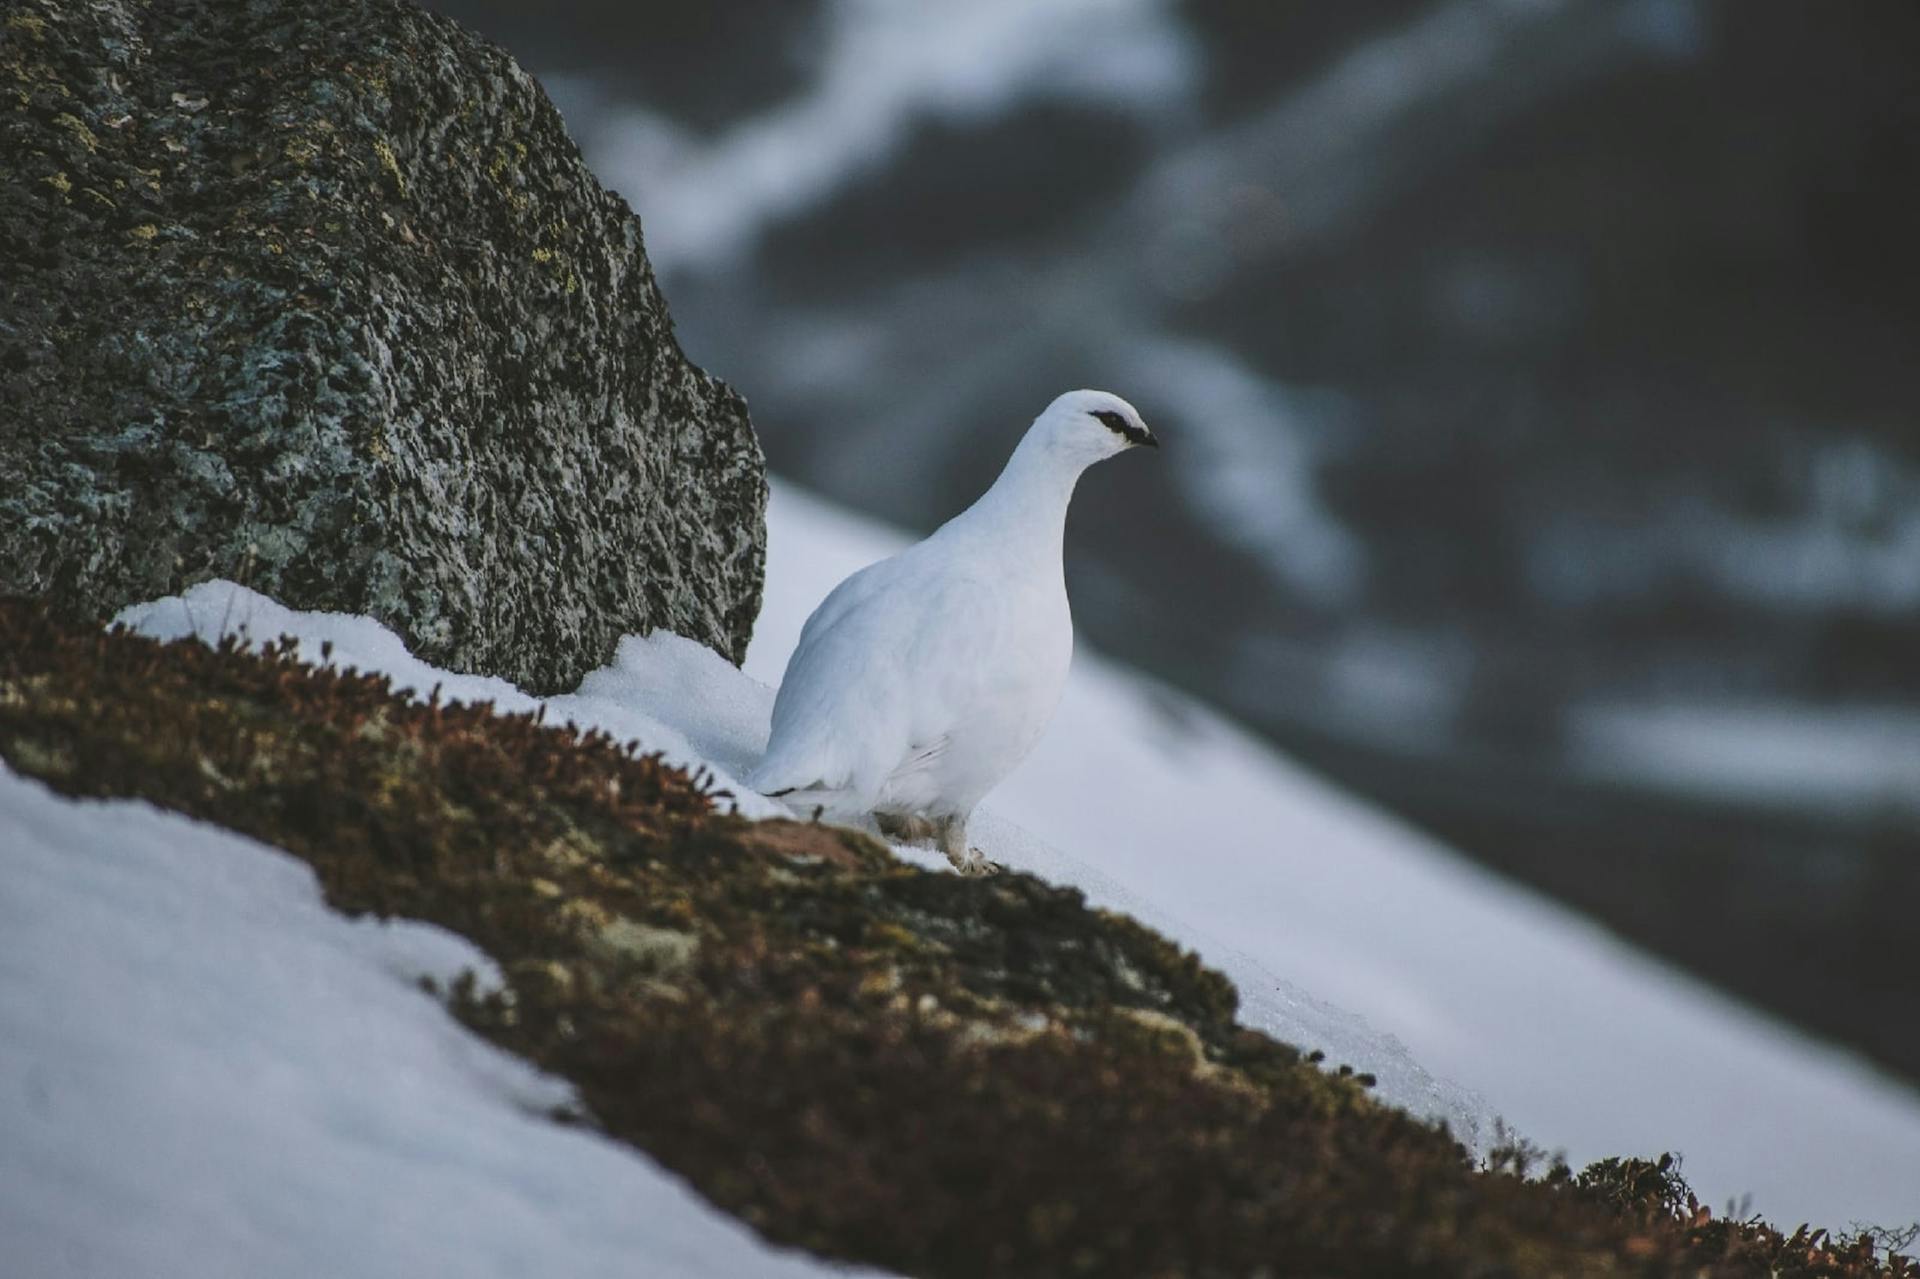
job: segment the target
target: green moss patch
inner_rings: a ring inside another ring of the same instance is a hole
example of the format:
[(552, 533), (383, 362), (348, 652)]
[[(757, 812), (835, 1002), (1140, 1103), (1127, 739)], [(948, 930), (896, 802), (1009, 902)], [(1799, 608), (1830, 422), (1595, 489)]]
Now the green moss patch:
[(112, 634), (17, 601), (0, 604), (0, 759), (70, 796), (137, 797), (268, 841), (310, 862), (338, 909), (428, 920), (464, 934), (499, 961), (507, 986), (444, 992), (455, 1012), (480, 1034), (575, 1083), (583, 1110), (556, 1119), (594, 1124), (684, 1175), (707, 1197), (777, 1241), (921, 1275), (1639, 1274), (1920, 1276), (1912, 1262), (1876, 1260), (1873, 1243), (1715, 1219), (1695, 1203), (1669, 1162), (1615, 1161), (1530, 1179), (1525, 1152), (1508, 1150), (1480, 1169), (1445, 1132), (1374, 1101), (1362, 1084), (1236, 1023), (1232, 986), (1165, 938), (1028, 875), (973, 879), (908, 867), (868, 837), (828, 825), (741, 820), (709, 782), (600, 735), (394, 695), (384, 679), (297, 664), (284, 646), (261, 655)]

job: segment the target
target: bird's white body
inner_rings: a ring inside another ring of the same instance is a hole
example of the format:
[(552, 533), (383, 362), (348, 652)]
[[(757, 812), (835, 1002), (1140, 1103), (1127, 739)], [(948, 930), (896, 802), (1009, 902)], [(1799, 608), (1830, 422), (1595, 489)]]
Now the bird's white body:
[(995, 483), (977, 502), (921, 542), (842, 581), (808, 618), (777, 694), (768, 749), (751, 780), (757, 790), (844, 815), (873, 814), (890, 833), (933, 836), (962, 870), (986, 865), (965, 844), (965, 821), (979, 801), (1032, 750), (1058, 705), (1071, 663), (1073, 636), (1062, 561), (1065, 514), (1075, 483), (1087, 465), (1135, 444), (1155, 442), (1130, 405), (1105, 393), (1084, 391), (1061, 396), (1036, 420)]

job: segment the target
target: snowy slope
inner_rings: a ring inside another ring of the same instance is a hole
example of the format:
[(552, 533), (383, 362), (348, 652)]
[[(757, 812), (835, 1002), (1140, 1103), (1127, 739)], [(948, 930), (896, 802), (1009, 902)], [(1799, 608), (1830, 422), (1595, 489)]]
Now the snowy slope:
[[(668, 633), (622, 639), (612, 664), (588, 675), (577, 693), (546, 699), (548, 722), (573, 722), (665, 752), (671, 760), (713, 768), (747, 816), (787, 815), (785, 806), (755, 794), (738, 781), (759, 757), (767, 737), (773, 692), (700, 645)], [(998, 859), (1083, 888), (1097, 903), (1125, 910), (1197, 949), (1233, 976), (1245, 996), (1244, 1020), (1285, 1041), (1325, 1051), (1333, 1060), (1376, 1075), (1380, 1097), (1445, 1122), (1470, 1143), (1484, 1144), (1493, 1117), (1479, 1097), (1429, 1076), (1399, 1042), (1270, 973), (1250, 955), (1231, 953), (1208, 932), (1200, 930), (1019, 828), (989, 814), (976, 823), (974, 838)], [(367, 618), (295, 612), (229, 583), (207, 583), (182, 596), (126, 610), (121, 619), (160, 639), (242, 632), (261, 642), (284, 634), (298, 637), (303, 660), (323, 661), (323, 645), (337, 664), (384, 672), (420, 698), (438, 687), (446, 700), (491, 701), (502, 711), (528, 711), (542, 703), (498, 679), (443, 673), (411, 656), (397, 637)], [(770, 586), (762, 618), (766, 636), (796, 638), (804, 616), (838, 577), (813, 591), (810, 572), (849, 557), (870, 561), (868, 540), (841, 545), (826, 528), (799, 526), (772, 534), (790, 542), (780, 573), (796, 580)], [(945, 857), (930, 850), (895, 845), (899, 854), (932, 870), (948, 870)], [(1069, 815), (1106, 788), (1102, 778), (1063, 798)]]
[[(573, 1273), (632, 1270), (664, 1275), (818, 1273), (824, 1266), (764, 1248), (638, 1155), (532, 1116), (556, 1088), (475, 1041), (409, 984), (480, 960), (463, 943), (430, 929), (349, 923), (323, 910), (307, 872), (271, 849), (135, 805), (75, 805), (0, 773), (0, 1096), (0, 1238), (25, 1242), (39, 1273), (346, 1273)], [(977, 833), (993, 856), (1078, 885), (1195, 945), (1241, 984), (1248, 1022), (1379, 1075), (1383, 1094), (1484, 1137), (1489, 1106), (1421, 1069), (1468, 1083), (1528, 1135), (1580, 1158), (1678, 1147), (1698, 1188), (1714, 1202), (1748, 1191), (1770, 1216), (1835, 1224), (1920, 1217), (1920, 1101), (1850, 1062), (1741, 1011), (1308, 777), (1211, 714), (1082, 654), (1059, 718), (1038, 753), (1003, 790)], [(698, 645), (662, 635), (624, 641), (614, 663), (549, 705), (549, 718), (570, 718), (739, 776), (764, 742), (770, 691)], [(434, 671), (368, 619), (292, 613), (238, 588), (212, 584), (127, 615), (154, 635), (296, 634), (306, 657), (390, 672), (402, 686), (524, 710), (538, 703), (499, 681)], [(807, 611), (842, 574), (889, 550), (895, 537), (780, 487), (772, 505), (769, 597), (748, 672), (775, 678)], [(775, 803), (740, 792), (748, 813), (777, 812)]]
[(139, 803), (73, 803), (0, 769), (0, 1274), (11, 1276), (281, 1276), (575, 1276), (629, 1274), (697, 1279), (847, 1274), (802, 1255), (775, 1251), (632, 1150), (543, 1118), (567, 1089), (470, 1035), (412, 981), (491, 967), (467, 942), (429, 925), (348, 920), (326, 909), (307, 865), (255, 842)]
[[(1472, 1088), (1521, 1133), (1580, 1162), (1608, 1155), (1678, 1151), (1692, 1185), (1714, 1208), (1750, 1193), (1754, 1209), (1785, 1223), (1903, 1222), (1920, 1218), (1920, 1098), (1849, 1054), (1816, 1043), (1647, 957), (1550, 901), (1494, 877), (1438, 844), (1316, 779), (1209, 711), (1081, 651), (1061, 711), (1035, 755), (987, 802), (1003, 823), (982, 827), (994, 858), (1088, 888), (1090, 896), (1132, 910), (1189, 943), (1236, 979), (1255, 1025), (1311, 1044), (1320, 1016), (1298, 1006), (1300, 988), (1366, 1019), (1334, 1018), (1318, 1041), (1335, 1059), (1379, 1061), (1384, 1083), (1395, 1068), (1378, 1032), (1397, 1037), (1427, 1069)], [(807, 611), (839, 577), (899, 545), (898, 535), (779, 485), (771, 502), (768, 598), (745, 669), (775, 682)], [(1442, 1085), (1429, 1112), (1471, 1103)], [(1408, 1102), (1411, 1080), (1386, 1092)]]

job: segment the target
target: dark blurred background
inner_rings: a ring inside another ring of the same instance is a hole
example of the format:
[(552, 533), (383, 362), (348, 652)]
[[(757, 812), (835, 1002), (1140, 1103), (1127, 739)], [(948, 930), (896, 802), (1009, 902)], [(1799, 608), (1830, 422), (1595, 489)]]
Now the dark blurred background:
[(1920, 70), (1920, 5), (1911, 0), (1383, 0), (1361, 5), (1208, 0), (723, 0), (694, 5), (605, 0), (432, 0), (505, 45), (544, 81), (600, 175), (638, 209), (689, 354), (746, 393), (775, 471), (910, 529), (930, 530), (987, 484), (1034, 413), (1058, 390), (1092, 384), (1128, 395), (1168, 443), (1157, 463), (1105, 469), (1081, 488), (1070, 530), (1069, 571), (1083, 637), (1221, 706), (1317, 769), (1729, 990), (1920, 1079)]

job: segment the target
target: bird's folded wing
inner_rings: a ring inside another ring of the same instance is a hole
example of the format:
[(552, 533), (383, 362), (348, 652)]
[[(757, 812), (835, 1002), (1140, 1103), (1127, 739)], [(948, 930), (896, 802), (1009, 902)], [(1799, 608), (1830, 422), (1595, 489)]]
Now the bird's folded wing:
[(790, 661), (775, 707), (772, 739), (753, 781), (763, 791), (788, 787), (847, 789), (872, 799), (886, 780), (918, 753), (930, 763), (929, 749), (951, 733), (956, 718), (978, 695), (1001, 623), (992, 588), (977, 577), (957, 575), (922, 581), (872, 582), (850, 605), (831, 610), (832, 596), (811, 621)]

